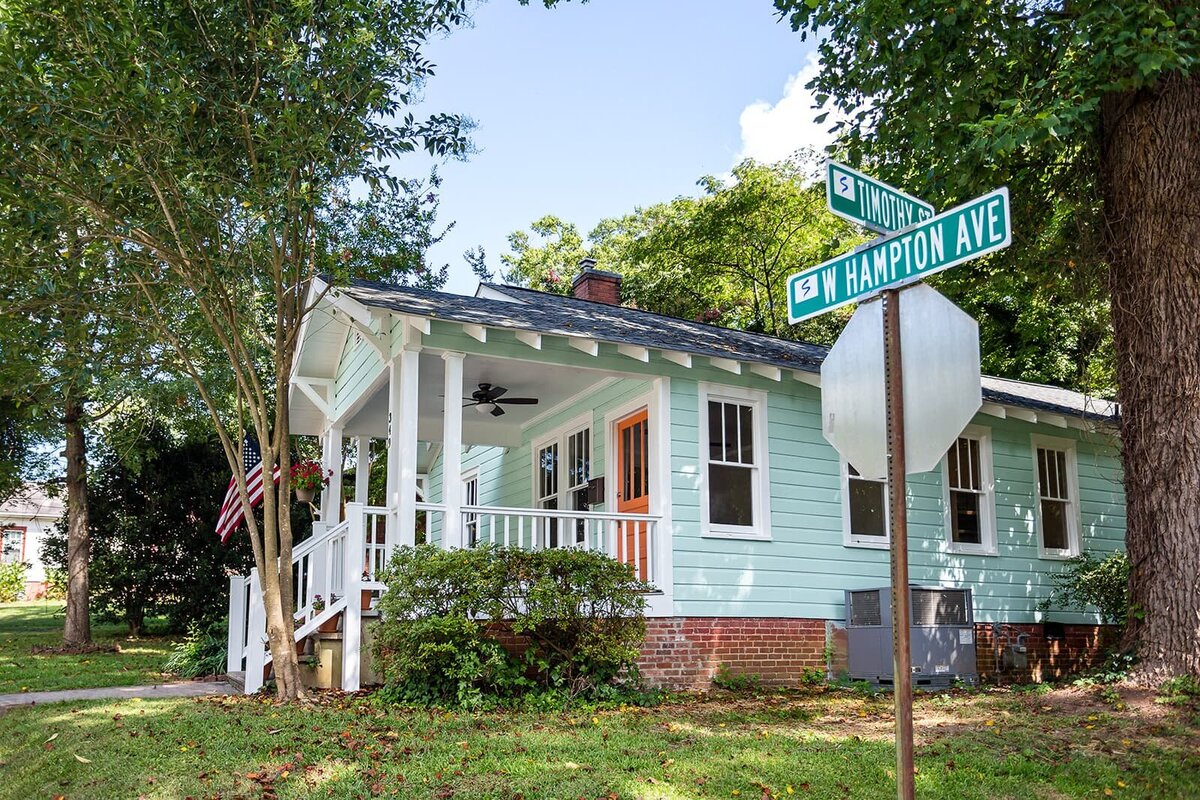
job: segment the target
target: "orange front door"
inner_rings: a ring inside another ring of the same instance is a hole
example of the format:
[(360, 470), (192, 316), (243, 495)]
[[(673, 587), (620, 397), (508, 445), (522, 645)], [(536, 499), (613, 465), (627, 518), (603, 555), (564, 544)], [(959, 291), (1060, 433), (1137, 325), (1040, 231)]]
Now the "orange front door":
[[(642, 409), (616, 423), (617, 465), (616, 509), (618, 513), (649, 514), (648, 411)], [(639, 580), (649, 580), (648, 548), (648, 530), (646, 522), (621, 522), (619, 526), (617, 540), (617, 559), (633, 566)]]

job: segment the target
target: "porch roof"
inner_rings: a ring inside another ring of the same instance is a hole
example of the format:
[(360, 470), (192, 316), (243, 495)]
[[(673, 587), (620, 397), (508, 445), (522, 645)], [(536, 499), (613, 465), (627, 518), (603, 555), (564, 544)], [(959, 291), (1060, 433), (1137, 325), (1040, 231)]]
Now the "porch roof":
[[(428, 318), (553, 335), (590, 338), (605, 342), (641, 346), (817, 373), (829, 347), (710, 325), (631, 308), (605, 304), (518, 287), (496, 284), (481, 284), (490, 296), (474, 297), (354, 279), (341, 292), (364, 305)], [(1113, 423), (1120, 412), (1118, 404), (1058, 387), (986, 376), (981, 383), (984, 402)]]

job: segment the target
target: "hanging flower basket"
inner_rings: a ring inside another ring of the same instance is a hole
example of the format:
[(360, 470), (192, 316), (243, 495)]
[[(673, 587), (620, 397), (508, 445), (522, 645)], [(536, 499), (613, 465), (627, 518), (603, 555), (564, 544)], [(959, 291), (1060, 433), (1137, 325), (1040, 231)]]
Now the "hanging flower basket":
[(332, 475), (332, 470), (324, 470), (318, 461), (306, 459), (292, 465), (290, 474), (292, 485), (297, 501), (307, 503), (312, 502), (318, 492), (327, 486)]

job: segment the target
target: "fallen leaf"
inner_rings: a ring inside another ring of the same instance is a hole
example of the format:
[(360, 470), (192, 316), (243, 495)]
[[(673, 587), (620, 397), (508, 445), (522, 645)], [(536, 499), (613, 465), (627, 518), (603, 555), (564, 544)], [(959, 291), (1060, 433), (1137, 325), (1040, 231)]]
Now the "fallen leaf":
[(79, 762), (84, 764), (91, 763), (91, 760), (81, 756), (77, 754), (73, 754), (75, 759)]

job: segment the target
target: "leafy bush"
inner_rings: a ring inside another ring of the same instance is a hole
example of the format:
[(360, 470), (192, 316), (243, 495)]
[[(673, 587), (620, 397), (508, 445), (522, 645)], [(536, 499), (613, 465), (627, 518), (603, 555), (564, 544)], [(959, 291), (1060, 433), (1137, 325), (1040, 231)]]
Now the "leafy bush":
[(21, 562), (0, 563), (0, 602), (12, 602), (23, 597), (25, 586), (25, 575), (29, 565)]
[(189, 626), (188, 631), (183, 640), (174, 645), (172, 653), (164, 664), (164, 671), (176, 674), (186, 678), (192, 678), (218, 674), (225, 672), (227, 661), (227, 629), (224, 623), (217, 623), (206, 626), (194, 623)]
[(1046, 611), (1053, 607), (1082, 610), (1093, 607), (1099, 611), (1102, 622), (1109, 624), (1123, 624), (1129, 612), (1128, 582), (1129, 576), (1129, 563), (1125, 551), (1116, 551), (1101, 560), (1089, 553), (1084, 553), (1068, 560), (1065, 571), (1051, 576), (1053, 586), (1051, 595), (1039, 603), (1039, 610)]
[[(375, 640), (375, 655), (385, 680), (384, 697), (408, 702), (445, 703), (474, 707), (498, 700), (511, 700), (534, 689), (557, 698), (600, 697), (613, 682), (632, 671), (645, 632), (643, 592), (650, 587), (635, 579), (631, 568), (597, 552), (568, 549), (525, 550), (486, 546), (468, 550), (446, 551), (430, 544), (398, 549), (384, 574), (389, 589), (380, 600), (381, 621)], [(497, 637), (507, 630), (529, 642), (521, 658), (502, 646)]]
[(67, 585), (67, 570), (51, 567), (45, 567), (46, 581), (46, 587), (44, 599), (57, 601), (66, 599)]
[(757, 691), (761, 685), (761, 676), (754, 673), (734, 673), (728, 663), (720, 663), (713, 678), (713, 684), (719, 688), (731, 691)]

